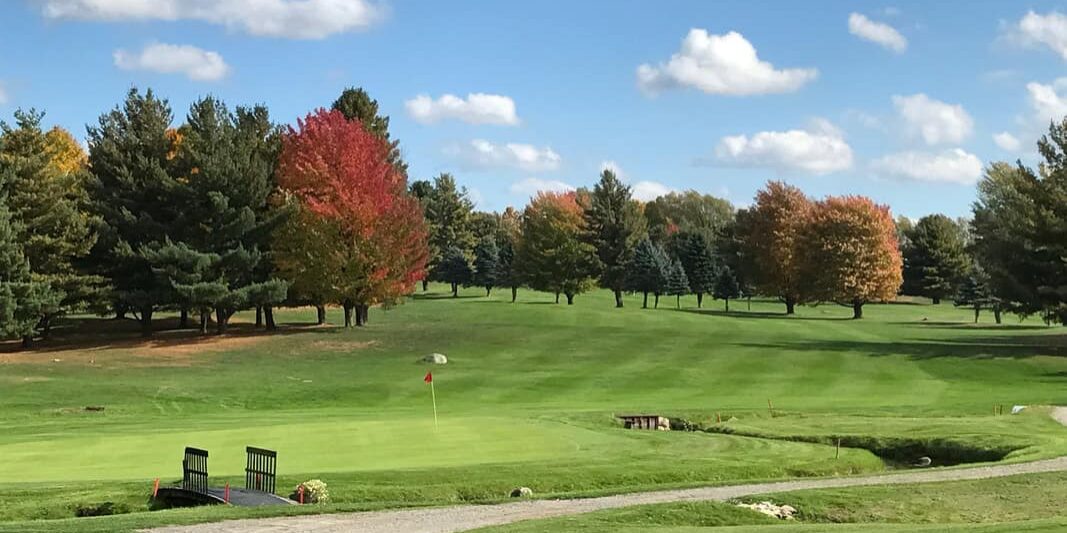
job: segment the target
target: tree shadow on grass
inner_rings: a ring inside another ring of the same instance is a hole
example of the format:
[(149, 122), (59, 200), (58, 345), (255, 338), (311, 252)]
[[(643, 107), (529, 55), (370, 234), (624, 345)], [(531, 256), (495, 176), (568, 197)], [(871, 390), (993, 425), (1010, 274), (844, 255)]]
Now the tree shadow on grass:
[(903, 321), (891, 322), (896, 325), (907, 325), (912, 326), (917, 325), (925, 329), (940, 329), (960, 331), (974, 330), (993, 331), (1028, 331), (1047, 330), (1052, 329), (1048, 326), (1035, 324), (996, 324), (965, 322), (933, 321), (915, 321), (911, 322)]
[[(292, 323), (280, 324), (276, 330), (270, 332), (251, 323), (231, 323), (224, 335), (215, 335), (213, 322), (207, 335), (201, 335), (197, 328), (178, 329), (178, 318), (164, 318), (153, 320), (153, 334), (149, 337), (142, 336), (139, 321), (126, 319), (86, 318), (69, 318), (53, 329), (51, 338), (44, 340), (36, 340), (30, 348), (23, 348), (20, 341), (0, 342), (0, 355), (17, 354), (49, 353), (74, 350), (81, 351), (94, 351), (114, 349), (195, 347), (199, 345), (209, 345), (222, 340), (257, 339), (311, 333), (330, 334), (342, 331), (339, 326), (310, 323)], [(190, 323), (195, 322), (191, 316)]]
[(411, 295), (412, 300), (456, 300), (469, 299), (486, 298), (482, 295), (461, 294), (457, 296), (453, 296), (450, 292), (445, 293), (416, 293)]
[(816, 316), (788, 315), (783, 312), (778, 313), (774, 312), (760, 311), (734, 310), (729, 311), (703, 308), (685, 308), (679, 309), (671, 307), (670, 310), (674, 311), (701, 315), (726, 317), (744, 319), (744, 318), (761, 319), (795, 320), (804, 321), (848, 321), (853, 319), (846, 316), (836, 317)]
[(922, 360), (949, 357), (971, 359), (1013, 358), (1018, 359), (1040, 356), (1067, 357), (1067, 335), (1043, 336), (1017, 336), (977, 337), (954, 339), (918, 340), (904, 340), (889, 342), (846, 341), (840, 340), (802, 341), (775, 343), (737, 343), (741, 346), (771, 350), (779, 350), (857, 353), (876, 357), (889, 356), (905, 356), (915, 360)]

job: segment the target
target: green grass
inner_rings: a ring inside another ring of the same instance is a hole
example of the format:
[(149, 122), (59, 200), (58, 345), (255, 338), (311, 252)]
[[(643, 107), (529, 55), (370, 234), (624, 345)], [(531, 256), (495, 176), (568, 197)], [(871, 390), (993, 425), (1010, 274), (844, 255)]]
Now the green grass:
[[(486, 300), (473, 288), (454, 300), (437, 291), (391, 310), (373, 310), (367, 329), (309, 328), (314, 310), (283, 311), (278, 318), (288, 325), (276, 335), (258, 338), (236, 334), (222, 343), (188, 344), (188, 339), (163, 331), (150, 347), (139, 342), (135, 323), (88, 319), (56, 334), (56, 340), (27, 355), (0, 353), (0, 521), (65, 518), (80, 504), (113, 501), (145, 511), (152, 478), (172, 482), (180, 476), (181, 449), (187, 445), (209, 448), (211, 477), (240, 483), (246, 444), (279, 450), (279, 493), (312, 476), (326, 481), (336, 502), (325, 510), (496, 501), (517, 485), (531, 486), (539, 496), (571, 496), (780, 478), (878, 472), (885, 464), (868, 450), (845, 448), (837, 461), (827, 439), (842, 435), (947, 440), (983, 448), (1011, 448), (1010, 461), (1067, 454), (1067, 432), (1040, 413), (993, 417), (993, 404), (1067, 404), (1067, 360), (1062, 329), (1024, 323), (971, 325), (971, 313), (945, 305), (869, 305), (863, 321), (848, 320), (851, 310), (837, 306), (801, 307), (796, 317), (784, 317), (776, 302), (735, 302), (727, 315), (716, 301), (697, 311), (691, 298), (678, 311), (666, 299), (659, 310), (642, 310), (633, 296), (618, 310), (607, 291), (581, 295), (574, 306), (551, 305), (551, 296), (521, 290), (519, 303), (510, 304), (504, 294)], [(734, 434), (632, 432), (617, 427), (612, 413), (643, 411), (710, 421), (718, 412)], [(217, 509), (142, 513), (93, 521), (116, 528), (247, 515), (248, 510)], [(435, 430), (421, 356), (431, 352), (447, 353), (450, 364), (433, 368), (441, 423)], [(67, 527), (56, 521), (33, 527)]]
[(552, 519), (522, 522), (511, 525), (477, 530), (486, 533), (550, 533), (554, 532), (609, 533), (617, 531), (647, 531), (665, 533), (705, 531), (724, 526), (753, 526), (728, 531), (916, 531), (939, 530), (1014, 531), (1067, 531), (1067, 515), (1061, 507), (1067, 495), (1067, 473), (1016, 476), (985, 480), (894, 486), (814, 490), (741, 498), (746, 502), (769, 501), (798, 508), (797, 521), (786, 522), (723, 502), (692, 502), (638, 506)]

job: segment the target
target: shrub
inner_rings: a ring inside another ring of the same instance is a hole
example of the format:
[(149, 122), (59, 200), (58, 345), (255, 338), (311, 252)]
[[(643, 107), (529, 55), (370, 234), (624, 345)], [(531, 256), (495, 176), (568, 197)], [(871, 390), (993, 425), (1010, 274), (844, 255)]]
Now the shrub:
[(295, 488), (291, 499), (298, 500), (301, 487), (303, 487), (303, 503), (308, 504), (324, 504), (329, 502), (329, 493), (326, 483), (318, 479), (314, 479), (303, 482)]

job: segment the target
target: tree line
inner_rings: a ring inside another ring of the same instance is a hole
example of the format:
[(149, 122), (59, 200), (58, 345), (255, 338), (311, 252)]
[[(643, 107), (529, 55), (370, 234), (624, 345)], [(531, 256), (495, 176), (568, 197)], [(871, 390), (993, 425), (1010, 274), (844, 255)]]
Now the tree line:
[(274, 330), (274, 309), (279, 306), (315, 306), (322, 324), (329, 304), (343, 307), (345, 326), (366, 324), (371, 306), (396, 304), (429, 280), (448, 283), (454, 297), (462, 286), (509, 289), (514, 302), (521, 286), (552, 293), (568, 302), (594, 287), (609, 289), (622, 308), (624, 292), (641, 294), (643, 307), (658, 307), (660, 297), (694, 294), (700, 308), (706, 295), (726, 301), (756, 295), (779, 298), (790, 315), (797, 305), (833, 302), (850, 307), (859, 319), (866, 303), (889, 301), (900, 293), (952, 300), (975, 311), (992, 310), (998, 323), (1004, 311), (1067, 323), (1067, 239), (1067, 122), (1053, 125), (1037, 145), (1044, 161), (1038, 169), (998, 162), (987, 166), (970, 221), (938, 215), (894, 220), (888, 208), (860, 195), (813, 199), (786, 183), (768, 182), (747, 209), (737, 209), (725, 200), (691, 191), (672, 193), (641, 203), (614, 173), (605, 169), (594, 186), (569, 192), (540, 192), (520, 211), (480, 212), (450, 174), (409, 182), (398, 141), (389, 136), (389, 120), (364, 90), (350, 87), (328, 108), (314, 110), (291, 127), (275, 124), (264, 105), (232, 107), (209, 95), (193, 103), (179, 125), (166, 99), (131, 88), (124, 101), (87, 128), (87, 151), (63, 128), (44, 129), (42, 112), (18, 110), (12, 124), (0, 123), (0, 336), (29, 342), (48, 336), (57, 319), (77, 311), (134, 318), (149, 335), (156, 312), (177, 312), (180, 327), (225, 332), (235, 312), (256, 309), (256, 326)]

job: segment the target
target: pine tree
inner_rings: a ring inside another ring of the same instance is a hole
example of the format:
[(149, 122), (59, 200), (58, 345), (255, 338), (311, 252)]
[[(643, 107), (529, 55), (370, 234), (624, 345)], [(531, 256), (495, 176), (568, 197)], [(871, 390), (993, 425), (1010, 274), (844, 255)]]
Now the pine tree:
[(648, 293), (654, 293), (656, 302), (654, 306), (658, 307), (659, 295), (663, 293), (667, 286), (669, 259), (665, 251), (646, 237), (637, 246), (627, 268), (627, 289), (644, 294), (642, 307), (647, 309)]
[(65, 130), (54, 128), (46, 133), (40, 126), (44, 113), (15, 111), (15, 126), (0, 122), (0, 158), (6, 161), (10, 169), (10, 176), (7, 184), (8, 204), (25, 258), (29, 261), (32, 278), (37, 282), (45, 283), (59, 294), (59, 305), (43, 308), (39, 328), (43, 336), (47, 338), (53, 321), (60, 315), (85, 308), (100, 292), (102, 280), (79, 271), (75, 264), (87, 256), (96, 238), (93, 227), (99, 222), (88, 212), (88, 199), (86, 187), (85, 154), (80, 145)]
[(683, 266), (678, 259), (672, 259), (668, 271), (667, 287), (666, 294), (676, 296), (676, 307), (680, 309), (680, 296), (688, 294), (690, 290), (689, 286), (690, 284)]
[(492, 288), (497, 285), (497, 276), (498, 272), (500, 251), (495, 241), (490, 238), (485, 238), (476, 246), (475, 251), (474, 271), (471, 279), (471, 283), (476, 286), (484, 287), (486, 291), (486, 297), (490, 296)]
[(626, 278), (626, 266), (637, 244), (647, 233), (646, 222), (639, 205), (632, 198), (631, 189), (620, 181), (611, 170), (604, 170), (598, 182), (589, 196), (589, 204), (584, 212), (589, 242), (596, 248), (598, 257), (603, 266), (599, 279), (600, 285), (613, 291), (615, 295), (616, 307), (623, 307), (622, 293)]
[(434, 278), (443, 282), (450, 283), (452, 296), (458, 298), (458, 289), (460, 285), (468, 283), (473, 275), (473, 270), (468, 258), (460, 248), (453, 246), (447, 250), (437, 265), (434, 274)]
[(175, 198), (175, 193), (183, 190), (185, 186), (173, 169), (177, 137), (170, 128), (172, 115), (168, 102), (157, 98), (151, 90), (143, 94), (131, 88), (123, 105), (101, 116), (97, 125), (88, 128), (89, 158), (93, 179), (90, 189), (92, 209), (102, 220), (100, 235), (88, 258), (94, 272), (106, 278), (112, 286), (114, 307), (120, 311), (127, 309), (137, 312), (144, 335), (151, 335), (153, 312), (177, 301), (177, 294), (168, 281), (157, 276), (146, 257), (165, 243), (170, 234), (180, 229), (179, 223), (187, 206)]
[(391, 139), (388, 129), (390, 120), (388, 116), (379, 115), (379, 109), (378, 102), (370, 97), (364, 89), (350, 87), (345, 89), (332, 105), (332, 109), (341, 112), (347, 120), (359, 121), (366, 129), (388, 143), (389, 147), (388, 158), (389, 162), (406, 178), (408, 166), (403, 160), (399, 145), (399, 141)]
[(512, 241), (510, 240), (500, 247), (497, 264), (496, 283), (502, 287), (507, 287), (511, 289), (511, 301), (515, 303), (517, 296), (517, 289), (522, 284), (521, 277), (521, 270), (515, 262), (515, 247)]
[(715, 298), (724, 300), (725, 304), (725, 311), (729, 312), (729, 300), (737, 298), (741, 296), (740, 286), (733, 272), (729, 267), (725, 267), (719, 274), (715, 285), (713, 294)]
[(703, 294), (712, 292), (718, 276), (718, 270), (709, 244), (702, 233), (682, 232), (675, 236), (673, 243), (679, 260), (684, 268), (689, 284), (690, 292), (696, 295), (698, 308), (702, 307)]
[(465, 254), (470, 254), (476, 242), (472, 226), (473, 205), (468, 196), (465, 188), (458, 187), (453, 176), (447, 173), (439, 175), (435, 180), (428, 197), (421, 201), (429, 231), (430, 267), (430, 280), (448, 282), (435, 276), (438, 264), (444, 257), (450, 248), (455, 247), (459, 249)]
[(966, 276), (970, 260), (966, 254), (962, 228), (948, 216), (937, 214), (922, 217), (915, 226), (906, 232), (908, 243), (904, 257), (904, 293), (930, 297), (935, 305), (940, 303), (941, 299), (955, 293), (957, 284)]
[(996, 324), (1001, 324), (1002, 301), (991, 292), (988, 275), (977, 266), (973, 266), (971, 272), (960, 284), (953, 304), (958, 307), (971, 307), (974, 312), (974, 322), (978, 323), (980, 312), (984, 309), (993, 310)]

